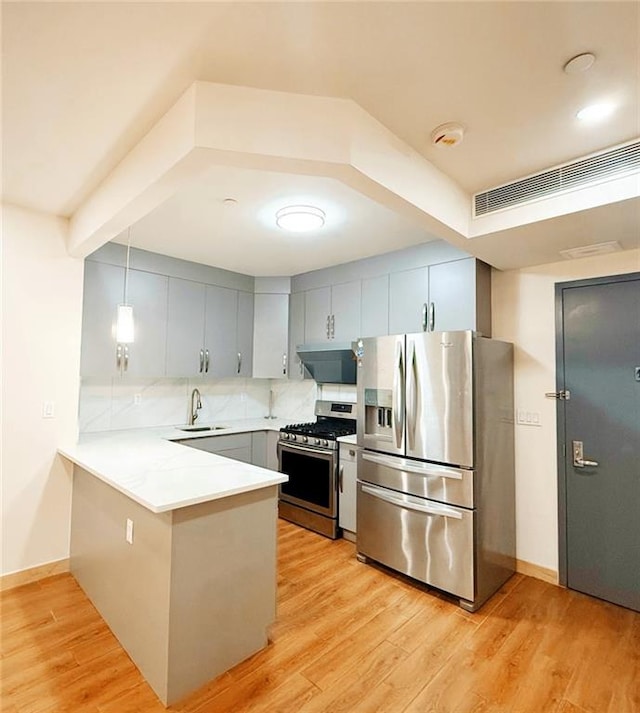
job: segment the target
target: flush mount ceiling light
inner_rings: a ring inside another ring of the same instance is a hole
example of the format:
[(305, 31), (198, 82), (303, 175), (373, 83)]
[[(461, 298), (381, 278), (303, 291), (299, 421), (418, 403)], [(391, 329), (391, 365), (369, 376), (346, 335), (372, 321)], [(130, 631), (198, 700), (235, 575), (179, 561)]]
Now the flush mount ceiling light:
[(279, 228), (293, 232), (306, 232), (319, 229), (324, 225), (326, 217), (324, 211), (316, 207), (308, 205), (294, 205), (284, 207), (276, 212), (276, 223)]
[(581, 121), (588, 123), (594, 123), (608, 118), (614, 112), (614, 106), (610, 103), (600, 103), (587, 106), (577, 112), (576, 117)]

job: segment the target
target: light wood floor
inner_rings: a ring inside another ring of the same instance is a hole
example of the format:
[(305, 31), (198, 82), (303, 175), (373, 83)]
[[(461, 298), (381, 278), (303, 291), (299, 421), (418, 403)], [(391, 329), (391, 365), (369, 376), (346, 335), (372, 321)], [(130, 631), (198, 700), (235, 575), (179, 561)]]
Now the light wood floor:
[[(517, 574), (478, 614), (465, 613), (449, 601), (379, 569), (356, 562), (352, 543), (331, 541), (281, 521), (280, 529), (278, 618), (269, 647), (170, 709), (184, 713), (239, 713), (243, 711), (297, 713), (428, 713), (475, 713), (511, 711), (521, 713), (640, 713), (640, 614)], [(5, 713), (159, 713), (164, 709), (70, 575), (61, 575), (2, 594), (1, 710)]]

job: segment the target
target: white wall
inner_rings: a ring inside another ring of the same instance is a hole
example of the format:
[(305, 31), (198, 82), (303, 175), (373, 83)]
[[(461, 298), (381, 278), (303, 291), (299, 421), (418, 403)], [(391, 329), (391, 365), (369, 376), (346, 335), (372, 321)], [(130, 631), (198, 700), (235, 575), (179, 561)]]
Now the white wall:
[[(2, 348), (2, 503), (1, 573), (6, 574), (68, 557), (69, 543), (71, 474), (64, 462), (55, 453), (60, 442), (74, 440), (77, 426), (83, 263), (67, 255), (65, 244), (67, 224), (64, 220), (3, 205), (2, 218)], [(42, 405), (45, 400), (55, 402), (55, 418), (42, 419)]]
[(543, 393), (555, 390), (555, 284), (564, 281), (640, 271), (640, 251), (634, 250), (578, 260), (566, 261), (525, 269), (493, 273), (493, 336), (513, 342), (515, 346), (515, 395), (516, 409), (539, 412), (541, 417), (541, 427), (516, 425), (516, 496), (517, 558), (557, 571), (558, 559), (556, 429), (556, 402), (545, 398)]

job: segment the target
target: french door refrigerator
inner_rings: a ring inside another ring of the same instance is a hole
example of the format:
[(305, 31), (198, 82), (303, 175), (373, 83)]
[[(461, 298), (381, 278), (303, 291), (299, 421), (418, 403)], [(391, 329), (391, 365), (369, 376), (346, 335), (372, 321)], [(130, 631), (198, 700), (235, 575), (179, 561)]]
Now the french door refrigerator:
[(514, 455), (513, 430), (513, 345), (482, 337), (470, 331), (409, 334), (359, 340), (357, 344), (358, 438), (357, 549), (360, 561), (371, 559), (457, 597), (462, 607), (473, 612), (513, 574), (515, 562)]

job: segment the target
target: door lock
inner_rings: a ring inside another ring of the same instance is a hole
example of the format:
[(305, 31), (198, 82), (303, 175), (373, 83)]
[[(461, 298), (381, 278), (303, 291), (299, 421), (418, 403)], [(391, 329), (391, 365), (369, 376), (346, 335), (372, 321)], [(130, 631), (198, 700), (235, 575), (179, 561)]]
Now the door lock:
[(585, 467), (596, 467), (599, 465), (597, 461), (589, 460), (584, 458), (583, 447), (583, 441), (572, 440), (573, 463), (574, 467), (584, 468)]

